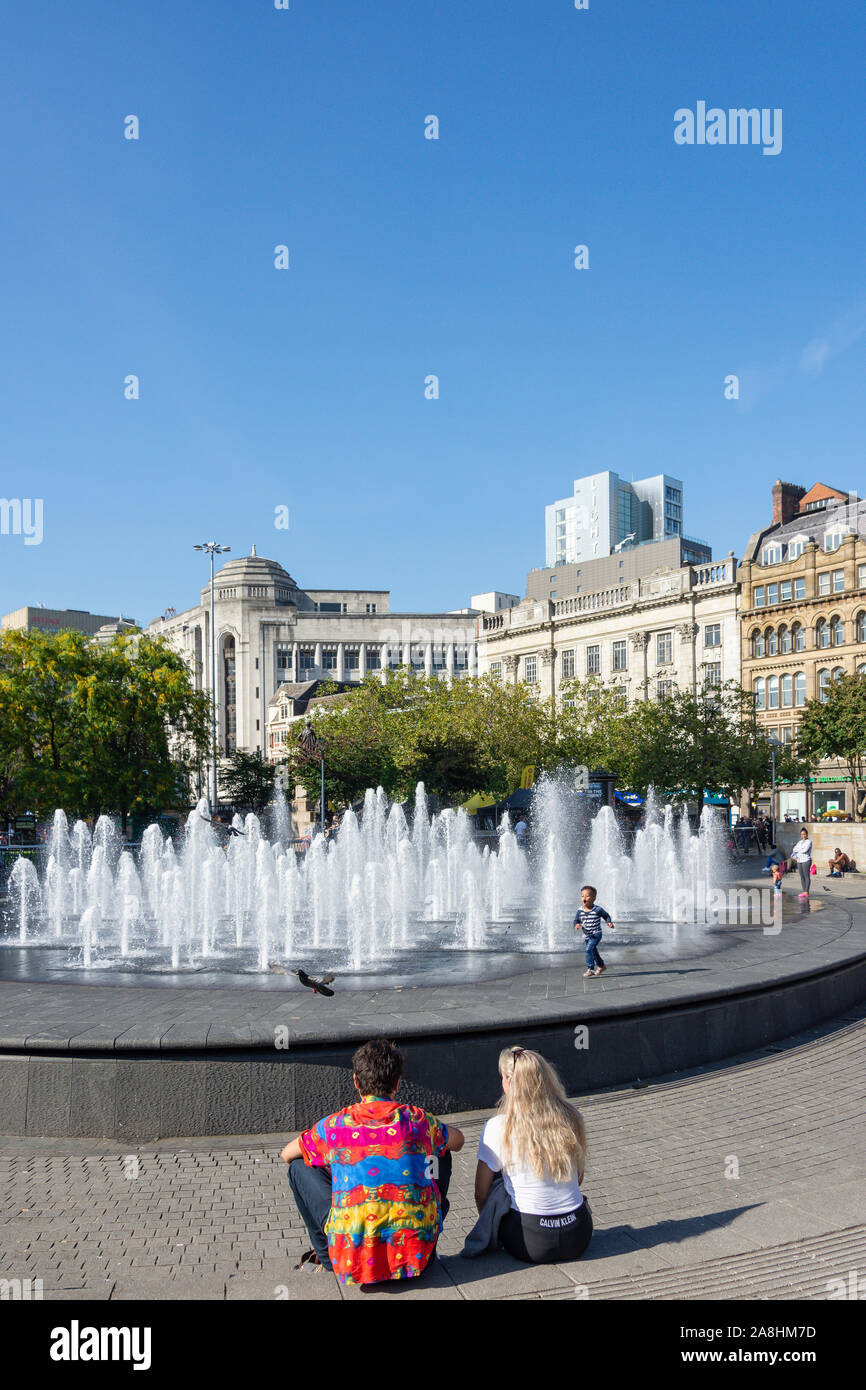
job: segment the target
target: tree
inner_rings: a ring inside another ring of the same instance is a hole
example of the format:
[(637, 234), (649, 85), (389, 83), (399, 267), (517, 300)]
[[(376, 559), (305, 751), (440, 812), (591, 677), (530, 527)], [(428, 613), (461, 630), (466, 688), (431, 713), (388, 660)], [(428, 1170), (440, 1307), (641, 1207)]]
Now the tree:
[(277, 767), (265, 759), (260, 749), (251, 754), (240, 751), (232, 753), (220, 773), (220, 785), (223, 796), (233, 804), (262, 816), (273, 798)]
[(51, 634), (14, 631), (0, 635), (0, 788), (5, 788), (7, 815), (23, 804), (43, 817), (61, 805), (74, 815), (95, 816), (103, 812), (119, 812), (124, 826), (130, 813), (150, 813), (187, 799), (187, 779), (209, 748), (208, 696), (192, 688), (189, 672), (181, 656), (162, 639), (124, 633), (103, 647), (74, 631)]
[(838, 759), (845, 764), (854, 792), (856, 814), (862, 819), (866, 818), (866, 797), (863, 792), (866, 781), (866, 675), (847, 673), (830, 682), (825, 700), (811, 700), (806, 704), (797, 735), (798, 749), (809, 760)]

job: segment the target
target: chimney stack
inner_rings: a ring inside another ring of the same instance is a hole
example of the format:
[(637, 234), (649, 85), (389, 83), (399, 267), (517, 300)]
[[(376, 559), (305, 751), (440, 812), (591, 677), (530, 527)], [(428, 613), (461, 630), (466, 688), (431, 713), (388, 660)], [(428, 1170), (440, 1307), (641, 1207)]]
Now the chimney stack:
[(772, 518), (773, 524), (783, 524), (793, 519), (797, 514), (800, 502), (807, 490), (801, 486), (777, 480), (772, 490), (773, 513)]

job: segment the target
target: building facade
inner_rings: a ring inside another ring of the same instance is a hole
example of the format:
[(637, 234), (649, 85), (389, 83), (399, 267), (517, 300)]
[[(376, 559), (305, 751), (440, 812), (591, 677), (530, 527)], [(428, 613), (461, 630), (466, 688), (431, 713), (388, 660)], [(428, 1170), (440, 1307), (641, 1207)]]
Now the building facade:
[[(559, 599), (621, 585), (635, 579), (646, 577), (658, 570), (677, 569), (687, 565), (702, 566), (712, 560), (710, 545), (682, 537), (626, 546), (616, 553), (582, 562), (534, 569), (527, 574), (526, 594), (529, 599)], [(481, 609), (485, 606), (473, 600), (473, 604)]]
[(545, 554), (547, 566), (574, 564), (610, 555), (617, 545), (627, 542), (639, 544), (683, 535), (683, 483), (667, 474), (631, 482), (623, 481), (616, 472), (605, 471), (574, 480), (574, 495), (555, 502), (545, 508)]
[[(303, 684), (316, 680), (350, 683), (406, 665), (419, 672), (451, 677), (477, 673), (476, 612), (420, 614), (390, 612), (388, 590), (302, 590), (280, 563), (255, 555), (231, 559), (215, 576), (216, 701), (218, 744), (221, 752), (268, 750), (269, 701), (282, 683)], [(201, 591), (201, 603), (180, 613), (170, 610), (148, 626), (150, 635), (164, 635), (186, 659), (198, 689), (211, 690), (210, 582)]]
[(135, 626), (131, 619), (92, 614), (84, 610), (53, 610), (38, 606), (25, 606), (0, 618), (1, 630), (34, 630), (50, 633), (55, 633), (66, 630), (75, 630), (91, 636), (95, 635), (99, 629), (108, 624), (119, 624), (124, 627)]
[[(822, 483), (809, 489), (778, 481), (773, 489), (773, 523), (751, 537), (740, 567), (742, 591), (742, 654), (743, 684), (753, 692), (757, 718), (769, 736), (784, 744), (795, 742), (797, 726), (807, 700), (826, 698), (832, 680), (843, 672), (866, 672), (866, 503)], [(844, 767), (829, 761), (814, 770), (810, 784), (782, 785), (778, 798), (778, 814), (805, 818), (834, 807), (851, 814), (855, 810)], [(766, 788), (761, 801), (769, 810), (769, 793)]]
[(663, 698), (676, 686), (692, 690), (740, 679), (740, 646), (736, 562), (732, 552), (725, 560), (701, 566), (666, 570), (613, 587), (558, 600), (528, 598), (512, 610), (479, 617), (479, 670), (514, 683), (521, 679), (537, 689), (540, 698), (559, 697), (563, 682), (594, 677), (620, 690), (624, 699)]

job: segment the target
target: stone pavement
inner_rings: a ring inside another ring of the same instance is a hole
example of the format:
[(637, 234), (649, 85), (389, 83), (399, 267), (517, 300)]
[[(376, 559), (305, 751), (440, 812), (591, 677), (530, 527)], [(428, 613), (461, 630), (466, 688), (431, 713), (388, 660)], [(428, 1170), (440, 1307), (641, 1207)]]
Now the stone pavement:
[(464, 1151), (455, 1157), (451, 1212), (440, 1246), (441, 1259), (421, 1279), (368, 1292), (340, 1287), (326, 1272), (292, 1272), (292, 1265), (308, 1243), (295, 1213), (279, 1151), (285, 1136), (227, 1139), (166, 1140), (124, 1155), (109, 1141), (0, 1138), (0, 1278), (42, 1278), (45, 1299), (463, 1299), (822, 1299), (854, 1270), (866, 1282), (866, 1193), (862, 1179), (866, 1152), (866, 1003), (842, 1018), (738, 1059), (649, 1084), (581, 1098), (590, 1147), (585, 1187), (594, 1211), (596, 1235), (581, 1262), (529, 1268), (500, 1253), (465, 1262), (457, 1254), (474, 1218), (472, 1184), (482, 1113), (453, 1117), (468, 1137)]

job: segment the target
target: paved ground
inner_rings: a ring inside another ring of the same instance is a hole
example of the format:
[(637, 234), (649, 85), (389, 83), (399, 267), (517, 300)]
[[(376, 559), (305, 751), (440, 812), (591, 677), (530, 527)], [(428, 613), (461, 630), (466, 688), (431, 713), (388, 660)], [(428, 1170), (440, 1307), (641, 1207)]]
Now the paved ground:
[(866, 1280), (866, 1194), (862, 1179), (866, 1150), (866, 1003), (839, 1021), (729, 1063), (634, 1089), (592, 1095), (581, 1101), (591, 1147), (585, 1186), (595, 1214), (596, 1235), (583, 1260), (570, 1265), (527, 1268), (501, 1254), (465, 1262), (457, 1254), (474, 1217), (471, 1194), (477, 1138), (484, 1115), (455, 1117), (467, 1135), (467, 1147), (455, 1160), (452, 1210), (440, 1247), (442, 1258), (421, 1280), (369, 1293), (341, 1288), (327, 1273), (292, 1272), (292, 1265), (307, 1243), (289, 1196), (285, 1167), (277, 1157), (284, 1137), (167, 1141), (126, 1156), (105, 1141), (0, 1139), (0, 1278), (42, 1278), (46, 1299), (330, 1299), (385, 1298), (822, 1299), (854, 1270)]

